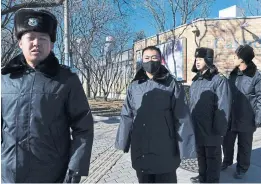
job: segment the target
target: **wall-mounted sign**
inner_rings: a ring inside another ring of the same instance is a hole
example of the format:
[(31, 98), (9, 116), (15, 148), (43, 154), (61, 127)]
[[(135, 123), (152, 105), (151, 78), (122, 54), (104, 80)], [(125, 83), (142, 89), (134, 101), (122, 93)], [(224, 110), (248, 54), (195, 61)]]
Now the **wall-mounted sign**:
[(183, 39), (172, 40), (162, 44), (158, 45), (157, 47), (161, 50), (162, 54), (162, 64), (169, 70), (171, 74), (175, 76), (178, 81), (185, 81), (186, 79), (186, 39), (183, 38)]

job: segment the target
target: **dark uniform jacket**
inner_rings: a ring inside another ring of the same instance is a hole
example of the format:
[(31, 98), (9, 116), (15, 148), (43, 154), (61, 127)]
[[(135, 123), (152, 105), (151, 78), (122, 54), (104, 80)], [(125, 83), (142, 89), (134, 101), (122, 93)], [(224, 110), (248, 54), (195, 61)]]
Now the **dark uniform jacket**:
[(246, 70), (242, 72), (237, 67), (232, 71), (229, 78), (229, 82), (231, 87), (232, 95), (232, 114), (229, 129), (233, 131), (246, 132), (251, 132), (255, 131), (257, 127), (261, 125), (261, 71), (258, 71), (256, 66), (252, 61), (248, 66)]
[(197, 145), (201, 146), (203, 145), (207, 146), (211, 146), (220, 145), (222, 141), (222, 137), (226, 134), (230, 112), (231, 106), (231, 92), (229, 86), (228, 81), (223, 75), (218, 73), (217, 68), (211, 72), (208, 69), (203, 75), (199, 73), (193, 78), (193, 82), (190, 88), (190, 107), (193, 124), (194, 124), (196, 140)]
[[(78, 77), (67, 68), (60, 66), (53, 53), (51, 54), (33, 70), (26, 64), (24, 56), (22, 54), (12, 59), (2, 70), (1, 85), (1, 98), (2, 102), (1, 107), (2, 134), (1, 147), (2, 182), (7, 183), (21, 182), (28, 183), (47, 183), (62, 182), (68, 168), (72, 170), (77, 174), (81, 176), (87, 176), (88, 172), (93, 139), (93, 121), (91, 112), (84, 92)], [(70, 127), (71, 127), (73, 140), (70, 139)]]
[(120, 123), (116, 139), (116, 148), (123, 150), (127, 153), (131, 144), (131, 152), (132, 166), (136, 171), (152, 174), (166, 173), (174, 171), (180, 165), (180, 158), (196, 158), (194, 134), (190, 119), (189, 110), (183, 87), (170, 75), (167, 69), (163, 66), (161, 66), (159, 73), (151, 79), (148, 78), (143, 69), (139, 70), (136, 75), (135, 78), (128, 88), (127, 96), (121, 112), (121, 123)]

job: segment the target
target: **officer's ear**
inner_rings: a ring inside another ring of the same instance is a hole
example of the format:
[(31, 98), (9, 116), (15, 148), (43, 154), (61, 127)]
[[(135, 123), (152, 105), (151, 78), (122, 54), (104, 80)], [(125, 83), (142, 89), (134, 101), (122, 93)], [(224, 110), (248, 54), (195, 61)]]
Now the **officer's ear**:
[(22, 42), (20, 38), (18, 41), (19, 48), (22, 49)]

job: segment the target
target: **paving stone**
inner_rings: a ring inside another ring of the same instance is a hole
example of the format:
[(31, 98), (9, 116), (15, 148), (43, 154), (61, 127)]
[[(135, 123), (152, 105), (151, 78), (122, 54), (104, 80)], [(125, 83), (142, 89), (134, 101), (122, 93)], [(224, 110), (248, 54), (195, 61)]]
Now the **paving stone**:
[(107, 179), (109, 180), (105, 179), (105, 183), (117, 183), (116, 179)]
[(116, 179), (116, 182), (121, 183), (125, 182), (129, 182), (129, 179), (131, 179), (126, 176), (122, 176), (118, 179)]
[(109, 177), (117, 176), (121, 175), (119, 176), (123, 176), (120, 174), (123, 174), (119, 171), (115, 172), (113, 172), (109, 174), (108, 173)]
[(111, 176), (107, 178), (105, 178), (105, 181), (108, 182), (112, 180), (115, 180), (120, 178), (122, 176), (118, 175), (113, 175), (115, 176)]

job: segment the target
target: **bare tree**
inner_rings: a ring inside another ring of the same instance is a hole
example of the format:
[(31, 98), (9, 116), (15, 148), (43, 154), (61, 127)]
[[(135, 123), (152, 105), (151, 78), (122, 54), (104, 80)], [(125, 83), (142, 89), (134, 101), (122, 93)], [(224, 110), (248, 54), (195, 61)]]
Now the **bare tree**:
[(130, 3), (126, 0), (113, 0), (113, 2), (118, 8), (120, 15), (125, 16), (130, 12), (131, 12), (131, 3)]
[[(13, 13), (8, 13), (10, 14), (2, 15), (1, 18), (1, 60), (1, 66), (3, 66), (16, 54), (19, 49), (18, 50), (17, 39), (16, 41), (14, 37), (13, 20)], [(4, 8), (12, 5), (12, 0), (4, 0), (0, 2), (3, 9)]]
[(242, 12), (244, 16), (250, 16), (248, 15), (255, 16), (260, 16), (261, 14), (261, 1), (259, 0), (243, 0), (242, 2), (241, 0), (241, 5), (240, 5)]
[(6, 3), (1, 3), (4, 4), (4, 8), (2, 5), (1, 16), (2, 14), (2, 16), (7, 14), (12, 13), (22, 8), (34, 8), (47, 7), (51, 7), (58, 6), (62, 5), (64, 0), (27, 0), (21, 1), (23, 0), (18, 1), (10, 0)]
[[(71, 33), (70, 37), (71, 45), (74, 57), (73, 58), (74, 66), (79, 69), (82, 68), (80, 71), (86, 80), (88, 88), (87, 91), (88, 96), (90, 96), (90, 90), (93, 89), (90, 82), (91, 75), (93, 74), (98, 77), (97, 73), (92, 70), (98, 63), (96, 58), (100, 56), (101, 46), (100, 48), (101, 42), (101, 38), (105, 39), (108, 27), (111, 22), (115, 19), (117, 19), (117, 15), (113, 12), (113, 7), (106, 2), (105, 1), (101, 2), (93, 0), (91, 0), (85, 3), (87, 4), (79, 11), (75, 12), (75, 14), (71, 14), (71, 21), (70, 23)], [(80, 41), (80, 50), (77, 44)], [(99, 81), (101, 79), (96, 79)]]
[(103, 86), (104, 99), (107, 100), (107, 98), (110, 93), (117, 93), (117, 89), (114, 89), (115, 85), (118, 86), (118, 90), (120, 87), (125, 88), (125, 84), (120, 80), (124, 78), (124, 67), (123, 54), (128, 42), (131, 38), (132, 33), (131, 32), (128, 28), (127, 23), (123, 18), (120, 24), (118, 21), (110, 32), (110, 34), (114, 39), (114, 41), (113, 46), (111, 51), (111, 55), (108, 56), (112, 58), (106, 58), (106, 60), (111, 60), (111, 64), (107, 62), (106, 63), (110, 64), (105, 66), (109, 69), (107, 70), (106, 68), (107, 75), (105, 72), (105, 75), (103, 79), (103, 83), (102, 88)]
[(132, 61), (123, 61), (122, 56), (123, 52), (120, 50), (116, 53), (114, 52), (112, 57), (106, 57), (104, 56), (99, 58), (99, 60), (96, 60), (91, 67), (91, 75), (90, 79), (91, 83), (90, 85), (92, 93), (95, 99), (99, 91), (102, 92), (99, 96), (103, 96), (104, 100), (108, 100), (109, 94), (113, 98), (118, 98), (122, 92), (126, 89), (130, 81), (131, 77), (133, 73), (132, 72)]
[(112, 48), (104, 55), (103, 60), (104, 61), (102, 67), (99, 67), (104, 71), (104, 75), (102, 79), (101, 90), (102, 88), (104, 99), (107, 101), (109, 95), (112, 94), (112, 95), (118, 93), (116, 88), (114, 87), (121, 88), (125, 88), (125, 86), (121, 79), (125, 78), (124, 77), (124, 70), (123, 52), (127, 44), (131, 34), (128, 30), (124, 25), (118, 24), (109, 34), (113, 36), (114, 40)]
[(130, 38), (131, 33), (130, 32), (126, 20), (117, 10), (117, 7), (108, 1), (88, 0), (85, 5), (81, 7), (80, 11), (76, 11), (74, 14), (70, 14), (70, 25), (71, 31), (70, 37), (73, 60), (74, 67), (78, 69), (81, 75), (87, 83), (87, 88), (86, 90), (88, 95), (92, 94), (95, 99), (100, 89), (102, 92), (107, 101), (107, 98), (112, 89), (113, 84), (118, 80), (120, 72), (120, 68), (119, 68), (115, 58), (103, 58), (105, 41), (106, 36), (113, 36), (115, 40), (115, 46), (112, 54), (117, 54), (122, 50), (123, 50)]
[(99, 85), (100, 87), (102, 82), (101, 81), (102, 77), (103, 78), (98, 67), (98, 65), (96, 65), (91, 68), (93, 68), (92, 70), (92, 74), (90, 76), (90, 85), (89, 83), (91, 91), (93, 93), (93, 97), (95, 100), (98, 93), (99, 87)]
[(90, 96), (92, 91), (92, 93), (95, 100), (98, 93), (99, 87), (102, 83), (102, 79), (104, 75), (104, 71), (100, 68), (102, 63), (100, 59), (92, 56), (93, 52), (92, 54), (89, 50), (85, 50), (85, 49), (89, 43), (86, 43), (86, 39), (80, 38), (73, 44), (72, 52), (73, 50), (73, 56), (74, 66), (80, 71), (80, 75), (84, 78), (87, 84), (87, 95)]
[(135, 34), (133, 41), (135, 42), (141, 40), (145, 39), (146, 37), (144, 30), (142, 30), (136, 33)]
[(157, 29), (160, 32), (162, 32), (166, 30), (166, 21), (167, 23), (166, 12), (167, 14), (166, 9), (165, 2), (161, 1), (153, 0), (145, 0), (144, 3), (144, 7), (148, 9), (151, 15), (153, 16), (153, 20), (155, 21)]
[(102, 81), (102, 85), (100, 86), (103, 92), (103, 96), (105, 101), (107, 101), (110, 93), (113, 86), (113, 84), (117, 84), (119, 81), (119, 79), (121, 75), (120, 63), (119, 65), (118, 61), (113, 61), (116, 63), (109, 63), (103, 66), (102, 67), (104, 71), (104, 75), (105, 74)]
[(154, 25), (158, 32), (163, 32), (169, 29), (172, 29), (179, 25), (182, 25), (187, 23), (197, 17), (202, 17), (202, 18), (206, 17), (209, 13), (209, 9), (212, 4), (215, 0), (146, 0), (143, 2), (139, 1), (135, 2), (138, 3), (140, 7), (144, 7), (143, 10), (150, 15), (151, 20), (153, 21), (153, 25)]
[(1, 66), (3, 66), (12, 58), (17, 55), (20, 51), (19, 46), (18, 48), (18, 43), (13, 36), (13, 29), (12, 29), (4, 28), (6, 29), (2, 29), (1, 34), (2, 34), (1, 37), (2, 37), (1, 40)]
[[(209, 12), (208, 13), (209, 8), (213, 1), (209, 0), (175, 0), (175, 4), (177, 5), (179, 13), (181, 14), (181, 23), (182, 25), (186, 23), (187, 23), (187, 21), (199, 16), (203, 18), (207, 16)], [(200, 11), (200, 13), (196, 12), (199, 11)]]

